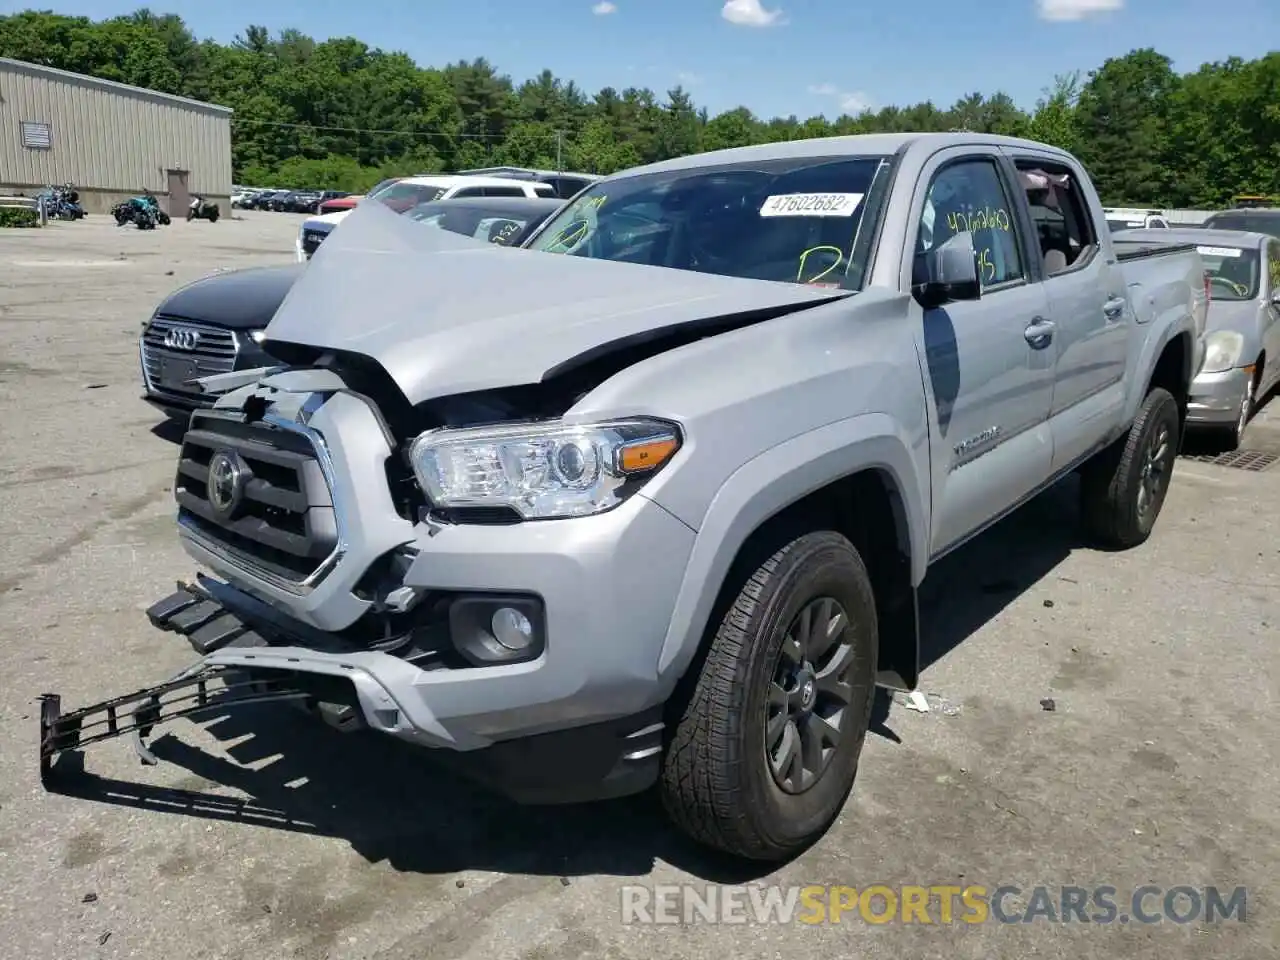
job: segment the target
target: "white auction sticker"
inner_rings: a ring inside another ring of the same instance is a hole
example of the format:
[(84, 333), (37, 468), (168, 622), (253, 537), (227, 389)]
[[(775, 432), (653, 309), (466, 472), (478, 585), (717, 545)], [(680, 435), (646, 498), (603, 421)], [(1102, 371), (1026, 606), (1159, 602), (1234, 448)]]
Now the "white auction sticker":
[(759, 212), (761, 217), (796, 216), (851, 217), (865, 195), (858, 193), (802, 193), (800, 194), (775, 195), (767, 197)]
[(1209, 246), (1198, 246), (1197, 251), (1204, 256), (1234, 258), (1238, 258), (1242, 256), (1244, 251), (1238, 248), (1217, 247)]

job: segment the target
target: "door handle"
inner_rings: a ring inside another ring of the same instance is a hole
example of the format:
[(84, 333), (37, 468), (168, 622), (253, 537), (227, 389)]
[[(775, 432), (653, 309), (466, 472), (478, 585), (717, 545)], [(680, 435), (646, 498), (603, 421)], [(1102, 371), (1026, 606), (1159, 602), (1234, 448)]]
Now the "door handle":
[(1103, 311), (1106, 317), (1111, 320), (1118, 320), (1123, 314), (1126, 302), (1123, 298), (1115, 297), (1107, 300), (1103, 306)]
[(1027, 342), (1033, 349), (1042, 350), (1049, 346), (1057, 325), (1052, 321), (1038, 316), (1024, 331), (1024, 336)]

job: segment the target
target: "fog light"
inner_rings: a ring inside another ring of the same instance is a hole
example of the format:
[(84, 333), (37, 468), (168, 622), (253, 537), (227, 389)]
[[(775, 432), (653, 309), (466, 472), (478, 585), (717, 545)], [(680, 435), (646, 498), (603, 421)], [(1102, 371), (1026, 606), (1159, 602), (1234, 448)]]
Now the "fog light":
[(527, 616), (518, 610), (510, 607), (501, 607), (491, 617), (491, 628), (494, 638), (504, 647), (514, 652), (524, 651), (533, 641), (533, 625)]
[(460, 595), (449, 604), (448, 615), (450, 638), (456, 650), (474, 667), (529, 662), (542, 655), (546, 644), (545, 616), (540, 599), (532, 596), (511, 594), (503, 595)]

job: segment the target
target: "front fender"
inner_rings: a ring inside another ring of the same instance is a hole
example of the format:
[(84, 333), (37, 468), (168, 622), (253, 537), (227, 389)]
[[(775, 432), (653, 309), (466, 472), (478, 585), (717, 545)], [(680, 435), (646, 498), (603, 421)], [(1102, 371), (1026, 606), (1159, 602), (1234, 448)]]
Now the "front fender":
[(733, 561), (746, 540), (761, 524), (793, 503), (835, 481), (864, 469), (880, 469), (890, 478), (903, 509), (911, 555), (913, 585), (919, 585), (927, 565), (927, 502), (918, 485), (922, 474), (894, 421), (885, 413), (871, 413), (840, 420), (785, 441), (756, 456), (731, 474), (714, 496), (699, 528), (658, 660), (656, 672), (667, 696), (696, 655), (717, 597)]

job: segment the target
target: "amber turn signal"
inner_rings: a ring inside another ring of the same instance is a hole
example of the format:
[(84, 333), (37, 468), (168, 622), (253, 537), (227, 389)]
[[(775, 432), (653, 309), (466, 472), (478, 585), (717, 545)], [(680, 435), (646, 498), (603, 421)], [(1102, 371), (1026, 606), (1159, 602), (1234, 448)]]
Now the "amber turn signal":
[(679, 444), (675, 437), (661, 437), (633, 442), (618, 449), (617, 459), (619, 470), (624, 473), (635, 473), (655, 469), (668, 461), (678, 448)]

